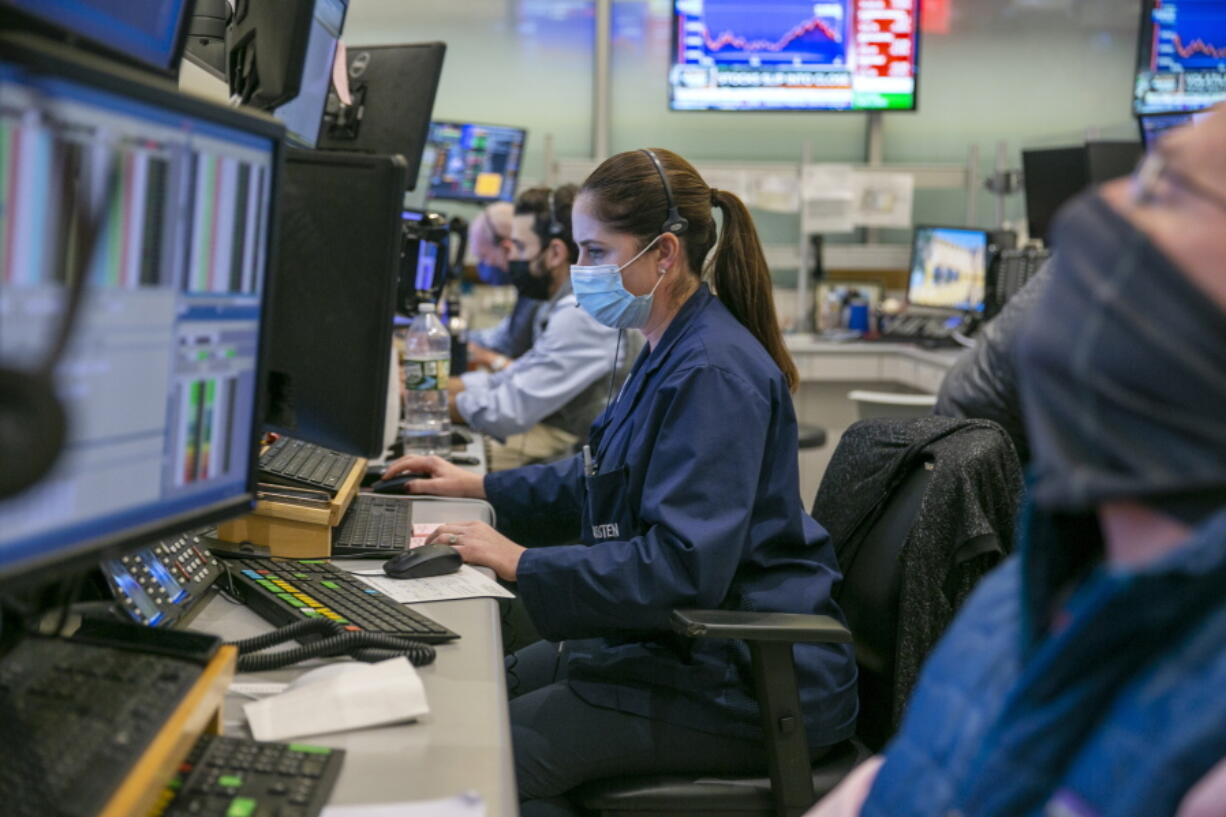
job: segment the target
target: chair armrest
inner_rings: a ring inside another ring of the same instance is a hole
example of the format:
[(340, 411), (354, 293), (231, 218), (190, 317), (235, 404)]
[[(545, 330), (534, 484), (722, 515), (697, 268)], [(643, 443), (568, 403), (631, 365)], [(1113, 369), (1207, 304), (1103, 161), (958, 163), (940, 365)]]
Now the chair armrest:
[(729, 638), (755, 642), (820, 643), (850, 643), (853, 637), (847, 628), (832, 617), (823, 615), (723, 610), (674, 610), (671, 619), (674, 631), (691, 638)]

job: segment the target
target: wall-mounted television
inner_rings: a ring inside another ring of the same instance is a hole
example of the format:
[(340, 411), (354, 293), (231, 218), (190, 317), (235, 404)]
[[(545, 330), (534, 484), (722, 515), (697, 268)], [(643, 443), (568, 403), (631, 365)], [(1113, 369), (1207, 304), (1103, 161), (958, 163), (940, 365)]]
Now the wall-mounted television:
[(673, 47), (669, 77), (671, 110), (685, 111), (845, 111), (916, 110), (917, 100), (920, 0), (771, 0), (749, 3), (738, 0), (673, 0)]

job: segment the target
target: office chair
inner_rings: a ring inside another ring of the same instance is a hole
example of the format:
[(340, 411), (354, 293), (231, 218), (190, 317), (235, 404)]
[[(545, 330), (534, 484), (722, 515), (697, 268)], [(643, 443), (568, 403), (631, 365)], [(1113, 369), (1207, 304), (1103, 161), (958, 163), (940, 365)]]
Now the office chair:
[[(800, 815), (828, 792), (856, 765), (884, 745), (892, 731), (893, 672), (901, 579), (901, 554), (931, 476), (931, 462), (916, 460), (869, 524), (851, 563), (843, 567), (844, 579), (839, 599), (851, 631), (827, 616), (733, 611), (673, 611), (673, 627), (680, 634), (694, 638), (736, 638), (748, 642), (752, 658), (756, 693), (766, 736), (769, 777), (660, 776), (596, 781), (578, 788), (571, 796), (584, 808), (603, 817), (665, 817)], [(854, 632), (859, 673), (860, 717), (856, 739), (837, 745), (811, 765), (801, 718), (792, 652), (794, 643), (847, 643)], [(833, 458), (856, 456), (841, 443)]]

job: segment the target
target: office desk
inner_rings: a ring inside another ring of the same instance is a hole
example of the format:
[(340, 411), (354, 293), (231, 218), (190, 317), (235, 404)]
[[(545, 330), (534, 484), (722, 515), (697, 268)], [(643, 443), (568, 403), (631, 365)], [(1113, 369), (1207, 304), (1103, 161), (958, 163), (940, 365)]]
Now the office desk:
[[(498, 605), (491, 598), (420, 604), (414, 608), (462, 635), (458, 641), (437, 646), (436, 662), (419, 670), (432, 712), (420, 722), (302, 738), (306, 742), (346, 749), (347, 753), (331, 803), (348, 804), (434, 799), (473, 789), (483, 797), (489, 817), (514, 817), (518, 810), (511, 755), (508, 713)], [(247, 608), (215, 596), (191, 623), (192, 628), (218, 634), (231, 641), (268, 631), (272, 627)], [(416, 522), (442, 522), (476, 518), (473, 505), (424, 502), (413, 508)], [(287, 682), (322, 662), (314, 661), (295, 667), (270, 672), (239, 674), (237, 682)], [(240, 707), (250, 699), (230, 693), (226, 701), (226, 732), (250, 736)], [(471, 470), (483, 471), (484, 455), (480, 438), (469, 447), (470, 453), (482, 457), (482, 465)], [(379, 562), (339, 561), (340, 566), (368, 569)]]
[(839, 343), (821, 340), (816, 335), (784, 335), (786, 345), (795, 360), (800, 377), (800, 385), (794, 397), (799, 422), (823, 426), (828, 432), (827, 444), (821, 449), (802, 451), (800, 457), (800, 481), (802, 497), (806, 505), (812, 502), (831, 456), (846, 428), (858, 419), (856, 405), (846, 397), (853, 389), (932, 393), (937, 391), (946, 372), (966, 350), (958, 349), (926, 349), (911, 344), (887, 342), (861, 342)]

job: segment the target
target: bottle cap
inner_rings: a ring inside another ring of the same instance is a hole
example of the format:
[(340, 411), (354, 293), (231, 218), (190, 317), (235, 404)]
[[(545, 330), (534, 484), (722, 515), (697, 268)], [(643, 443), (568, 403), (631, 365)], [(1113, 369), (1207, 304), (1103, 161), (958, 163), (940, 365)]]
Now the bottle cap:
[(418, 304), (418, 314), (433, 313), (436, 311), (436, 306), (433, 302), (423, 301)]

